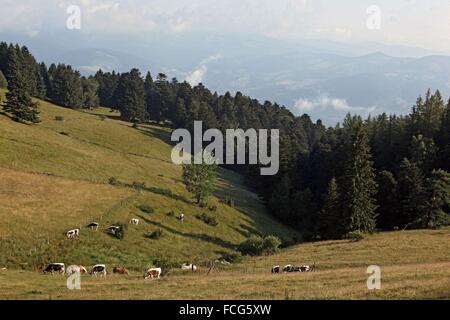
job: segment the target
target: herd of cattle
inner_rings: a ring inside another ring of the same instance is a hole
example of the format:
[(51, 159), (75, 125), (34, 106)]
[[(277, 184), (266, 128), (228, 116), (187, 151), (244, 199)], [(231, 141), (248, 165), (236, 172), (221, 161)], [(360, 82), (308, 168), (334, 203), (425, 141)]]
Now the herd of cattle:
[(272, 274), (278, 274), (282, 272), (285, 273), (289, 273), (300, 272), (302, 273), (307, 272), (311, 272), (315, 271), (315, 264), (312, 266), (307, 265), (297, 266), (291, 265), (287, 265), (282, 268), (281, 267), (277, 265), (277, 266), (272, 267)]
[[(88, 274), (86, 267), (75, 265), (71, 265), (66, 269), (64, 263), (51, 263), (42, 271), (46, 274), (60, 274), (70, 276), (74, 274)], [(93, 277), (101, 276), (102, 277), (106, 277), (107, 273), (106, 265), (102, 264), (94, 265), (89, 273)], [(144, 274), (144, 279), (159, 279), (162, 273), (162, 268), (155, 268), (151, 267)], [(114, 274), (125, 275), (131, 275), (128, 269), (124, 267), (116, 267), (112, 269)], [(195, 272), (198, 268), (193, 264), (186, 263), (181, 266), (181, 270), (187, 271), (191, 271)]]
[[(65, 235), (68, 239), (72, 239), (76, 238), (80, 236), (80, 229), (78, 228), (79, 229), (75, 229), (67, 231)], [(106, 231), (107, 233), (112, 235), (116, 235), (118, 231), (120, 231), (121, 227), (112, 225), (114, 226), (107, 227)], [(94, 222), (86, 226), (90, 229), (94, 231), (98, 231), (99, 227), (99, 223), (95, 222)], [(139, 219), (135, 218), (131, 219), (129, 223), (132, 225), (139, 225), (140, 221)]]
[[(64, 263), (52, 263), (46, 267), (43, 272), (52, 274), (57, 273), (69, 275), (69, 276), (77, 273), (82, 274), (87, 274), (88, 272), (86, 268), (82, 266), (72, 265), (66, 269)], [(315, 271), (315, 263), (313, 266), (305, 265), (297, 266), (291, 265), (287, 265), (282, 268), (279, 265), (272, 267), (271, 274), (290, 273), (298, 272), (302, 273)], [(102, 264), (99, 264), (92, 267), (91, 271), (89, 272), (93, 277), (100, 276), (106, 277), (106, 265)], [(159, 279), (162, 272), (162, 268), (149, 268), (144, 275), (144, 279)], [(80, 236), (80, 229), (75, 229), (67, 231), (66, 236), (67, 238), (72, 239)], [(124, 267), (116, 267), (112, 270), (114, 274), (129, 275), (129, 271)], [(198, 269), (196, 265), (186, 263), (181, 266), (181, 270), (189, 270), (194, 272)], [(107, 234), (115, 235), (120, 230), (120, 226), (111, 226), (106, 229)], [(86, 226), (94, 231), (97, 231), (100, 223), (94, 222)], [(132, 225), (139, 225), (139, 219), (131, 219), (129, 223)], [(180, 218), (176, 217), (183, 222), (184, 219), (184, 214)]]
[[(100, 276), (102, 277), (106, 277), (107, 273), (106, 265), (100, 264), (94, 265), (89, 273), (85, 267), (76, 265), (71, 265), (66, 270), (65, 263), (51, 263), (42, 271), (46, 274), (63, 274), (70, 276), (74, 274), (89, 274), (94, 277)], [(149, 268), (144, 275), (144, 279), (159, 279), (162, 272), (162, 268)], [(68, 230), (65, 235), (69, 239), (73, 239), (80, 236), (80, 229)], [(124, 267), (116, 267), (112, 269), (114, 274), (126, 275), (130, 274), (129, 270)], [(111, 226), (106, 229), (107, 234), (115, 235), (122, 228), (118, 226)], [(181, 270), (189, 270), (195, 272), (198, 267), (190, 263), (186, 263), (181, 266)], [(94, 231), (98, 231), (99, 227), (99, 223), (93, 222), (86, 227)], [(134, 218), (128, 222), (132, 225), (139, 225), (140, 220)], [(182, 222), (184, 219), (184, 214), (179, 218)]]

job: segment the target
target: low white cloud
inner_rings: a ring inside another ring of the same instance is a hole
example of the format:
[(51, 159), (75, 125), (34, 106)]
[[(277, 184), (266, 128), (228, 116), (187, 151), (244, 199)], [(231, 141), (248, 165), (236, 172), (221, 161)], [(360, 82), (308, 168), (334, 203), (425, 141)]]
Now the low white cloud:
[(203, 82), (204, 77), (207, 72), (207, 67), (205, 66), (203, 66), (198, 69), (195, 70), (188, 74), (188, 75), (185, 80), (192, 86), (195, 86), (202, 82)]
[(294, 109), (297, 114), (301, 114), (310, 112), (325, 111), (329, 110), (339, 112), (347, 112), (370, 113), (375, 111), (376, 107), (362, 107), (352, 106), (348, 103), (346, 99), (334, 98), (327, 95), (322, 95), (314, 99), (299, 99), (295, 102)]
[(301, 99), (297, 100), (294, 106), (296, 110), (301, 113), (310, 111), (316, 109), (332, 109), (338, 111), (348, 111), (353, 109), (347, 102), (345, 99), (331, 98), (326, 95), (323, 95), (313, 100), (305, 99)]
[(201, 61), (199, 67), (188, 74), (185, 79), (191, 86), (195, 86), (203, 82), (205, 76), (208, 71), (208, 64), (209, 64), (222, 58), (222, 54), (215, 54), (206, 58)]

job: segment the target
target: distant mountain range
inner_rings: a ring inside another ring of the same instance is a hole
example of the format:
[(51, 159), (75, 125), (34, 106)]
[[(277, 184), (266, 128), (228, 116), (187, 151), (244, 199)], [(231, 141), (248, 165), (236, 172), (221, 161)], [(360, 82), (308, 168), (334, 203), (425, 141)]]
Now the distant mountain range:
[(60, 34), (43, 34), (33, 37), (0, 33), (0, 40), (28, 45), (37, 58), (46, 62), (62, 62), (70, 64), (85, 74), (90, 74), (99, 69), (122, 71), (137, 67), (144, 71), (150, 70), (153, 74), (163, 72), (180, 80), (187, 80), (193, 84), (202, 82), (211, 89), (222, 93), (226, 91), (234, 92), (238, 91), (261, 100), (271, 100), (285, 105), (296, 114), (309, 113), (314, 120), (319, 118), (332, 126), (348, 112), (364, 115), (384, 112), (402, 114), (408, 112), (419, 94), (423, 94), (428, 88), (441, 90), (445, 97), (450, 97), (450, 57), (441, 53), (419, 48), (385, 45), (373, 43), (346, 44), (322, 40), (286, 41), (251, 35), (172, 34), (151, 34), (139, 36), (111, 35), (94, 35), (75, 32), (68, 32)]

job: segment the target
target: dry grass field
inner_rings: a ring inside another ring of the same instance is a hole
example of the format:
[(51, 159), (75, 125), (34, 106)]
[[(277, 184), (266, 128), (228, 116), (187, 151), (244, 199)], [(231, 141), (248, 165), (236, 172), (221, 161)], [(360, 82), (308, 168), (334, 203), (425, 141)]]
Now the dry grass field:
[[(215, 195), (209, 199), (209, 205), (217, 207), (216, 211), (194, 205), (181, 180), (181, 168), (172, 164), (170, 158), (169, 129), (146, 124), (134, 129), (130, 123), (119, 121), (116, 114), (105, 109), (83, 112), (62, 108), (40, 100), (41, 123), (31, 126), (16, 123), (0, 113), (0, 268), (8, 268), (0, 272), (0, 299), (345, 299), (450, 299), (450, 229), (375, 234), (360, 242), (340, 241), (310, 243), (293, 246), (271, 257), (244, 258), (242, 262), (228, 266), (222, 266), (208, 275), (204, 267), (194, 274), (174, 271), (155, 281), (143, 281), (142, 272), (158, 258), (180, 263), (189, 261), (200, 265), (227, 252), (235, 252), (236, 245), (252, 234), (273, 234), (291, 242), (301, 238), (300, 234), (272, 219), (257, 196), (244, 186), (239, 175), (220, 169)], [(133, 272), (130, 277), (109, 276), (105, 279), (82, 278), (82, 290), (67, 290), (65, 276), (43, 276), (41, 269), (50, 262), (89, 265), (106, 263), (110, 272), (113, 266), (126, 266)], [(309, 264), (316, 262), (317, 272), (306, 274), (270, 275), (272, 265)], [(379, 265), (382, 270), (382, 291), (368, 291), (366, 285), (368, 265)], [(124, 240), (119, 240), (106, 234), (105, 230), (109, 225), (128, 222), (132, 218), (140, 218), (139, 226), (128, 226)], [(214, 215), (220, 223), (214, 228), (195, 218), (200, 213)], [(65, 239), (64, 232), (81, 226), (81, 236), (74, 240)], [(163, 231), (161, 239), (149, 239), (145, 235), (159, 229)], [(94, 221), (101, 223), (99, 232), (87, 230), (86, 225)], [(170, 214), (185, 214), (187, 220), (183, 224)], [(145, 213), (139, 208), (143, 205), (152, 206), (154, 213)], [(134, 182), (145, 183), (145, 188), (137, 189), (130, 187)], [(113, 177), (122, 183), (116, 186), (107, 182)], [(234, 208), (223, 202), (228, 198), (235, 200)], [(4, 91), (0, 91), (0, 99), (4, 98)]]
[[(296, 246), (269, 257), (247, 258), (241, 263), (232, 266), (219, 268), (208, 275), (205, 268), (193, 273), (172, 272), (158, 280), (143, 280), (141, 272), (133, 272), (129, 277), (110, 275), (105, 279), (83, 276), (81, 280), (81, 290), (67, 290), (66, 277), (44, 275), (38, 272), (8, 270), (0, 273), (0, 299), (191, 299), (239, 299), (247, 300), (260, 299), (264, 300), (303, 299), (450, 299), (450, 229), (434, 231), (414, 231), (378, 234), (359, 242), (322, 242)], [(312, 273), (271, 275), (269, 270), (273, 264), (284, 263), (307, 263), (314, 258), (317, 265), (317, 271)], [(373, 291), (367, 289), (367, 268), (371, 263), (381, 267), (382, 289)], [(430, 250), (431, 245), (443, 250)]]

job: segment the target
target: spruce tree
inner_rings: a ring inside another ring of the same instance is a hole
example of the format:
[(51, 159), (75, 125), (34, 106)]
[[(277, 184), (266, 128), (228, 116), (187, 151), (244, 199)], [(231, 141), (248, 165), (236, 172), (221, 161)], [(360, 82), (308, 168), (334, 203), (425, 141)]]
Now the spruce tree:
[(4, 75), (0, 69), (0, 88), (5, 89), (7, 88), (8, 84), (8, 83)]
[(398, 176), (398, 194), (400, 210), (401, 215), (399, 221), (400, 225), (397, 227), (407, 228), (416, 226), (421, 217), (423, 216), (425, 198), (424, 179), (423, 174), (420, 168), (416, 163), (405, 158), (400, 165)]
[(151, 75), (150, 72), (147, 72), (144, 83), (145, 97), (145, 102), (147, 115), (151, 117), (152, 113), (153, 113), (152, 106), (153, 86), (153, 80)]
[(317, 229), (317, 233), (321, 238), (326, 239), (334, 239), (339, 237), (343, 233), (340, 229), (341, 214), (340, 205), (340, 197), (338, 189), (337, 181), (334, 177), (329, 183), (327, 192), (323, 200), (324, 204), (319, 214), (319, 219)]
[(28, 87), (21, 73), (18, 59), (15, 51), (10, 51), (8, 55), (7, 69), (8, 79), (8, 91), (6, 94), (6, 103), (3, 105), (4, 111), (10, 114), (14, 120), (24, 122), (30, 122), (35, 123), (39, 122), (37, 107), (37, 103), (33, 102), (31, 97), (28, 91)]
[(115, 99), (121, 114), (121, 119), (126, 121), (139, 122), (145, 121), (147, 117), (145, 98), (144, 82), (138, 69), (132, 69), (130, 72), (122, 74), (115, 94)]
[(426, 197), (425, 208), (423, 216), (419, 217), (419, 227), (432, 228), (443, 226), (450, 224), (450, 217), (448, 212), (444, 211), (450, 204), (450, 173), (443, 170), (434, 170), (426, 183)]
[(349, 144), (347, 147), (348, 152), (345, 167), (345, 172), (342, 181), (342, 191), (343, 221), (343, 230), (347, 233), (356, 231), (365, 232), (374, 232), (376, 225), (376, 208), (374, 196), (377, 190), (374, 171), (365, 127), (360, 119), (354, 119), (350, 129)]
[(382, 229), (387, 230), (391, 230), (395, 227), (399, 225), (399, 221), (397, 197), (397, 186), (398, 184), (394, 176), (391, 172), (387, 171), (383, 171), (378, 174), (376, 179), (378, 187), (377, 197), (377, 203), (379, 206), (377, 210), (378, 216), (377, 221), (377, 225)]

